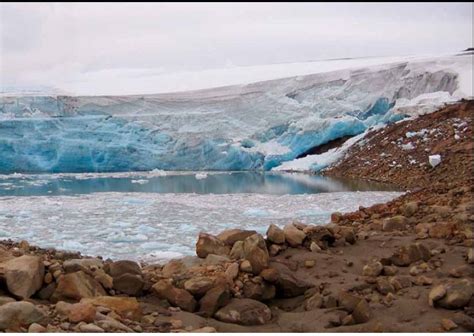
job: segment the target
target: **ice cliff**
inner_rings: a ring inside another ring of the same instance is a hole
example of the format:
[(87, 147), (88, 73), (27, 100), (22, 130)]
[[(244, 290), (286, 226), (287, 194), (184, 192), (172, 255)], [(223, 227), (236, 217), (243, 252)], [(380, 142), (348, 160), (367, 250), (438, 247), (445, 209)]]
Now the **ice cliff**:
[(355, 67), (348, 69), (196, 91), (150, 95), (118, 96), (0, 96), (0, 173), (27, 172), (100, 172), (146, 170), (158, 169), (171, 170), (268, 170), (294, 159), (312, 148), (341, 137), (362, 134), (367, 128), (378, 124), (392, 122), (420, 112), (430, 112), (445, 103), (472, 97), (472, 54), (420, 59), (367, 67)]

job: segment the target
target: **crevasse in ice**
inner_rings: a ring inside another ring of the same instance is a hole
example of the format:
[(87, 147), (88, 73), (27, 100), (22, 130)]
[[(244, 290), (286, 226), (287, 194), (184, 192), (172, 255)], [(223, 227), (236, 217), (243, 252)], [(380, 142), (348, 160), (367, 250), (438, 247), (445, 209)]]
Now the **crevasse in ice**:
[(426, 113), (446, 102), (454, 101), (473, 94), (462, 89), (460, 77), (465, 76), (458, 70), (468, 68), (473, 56), (463, 55), (421, 61), (403, 62), (365, 68), (359, 68), (280, 79), (244, 85), (175, 93), (138, 96), (0, 96), (0, 173), (27, 172), (102, 172), (162, 169), (167, 170), (269, 170), (306, 152), (314, 147), (343, 136), (360, 134), (373, 125), (397, 120), (411, 113), (413, 105), (420, 105)]

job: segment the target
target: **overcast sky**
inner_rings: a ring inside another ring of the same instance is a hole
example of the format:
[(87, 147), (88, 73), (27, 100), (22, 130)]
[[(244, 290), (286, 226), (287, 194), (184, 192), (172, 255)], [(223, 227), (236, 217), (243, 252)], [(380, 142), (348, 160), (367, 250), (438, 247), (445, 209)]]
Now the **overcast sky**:
[(472, 3), (377, 4), (373, 3), (220, 3), (89, 3), (81, 4), (1, 3), (0, 8), (0, 66), (1, 86), (28, 86), (43, 85), (69, 89), (74, 82), (86, 83), (109, 73), (108, 81), (125, 80), (131, 76), (148, 76), (206, 69), (334, 58), (441, 53), (458, 51), (472, 46)]

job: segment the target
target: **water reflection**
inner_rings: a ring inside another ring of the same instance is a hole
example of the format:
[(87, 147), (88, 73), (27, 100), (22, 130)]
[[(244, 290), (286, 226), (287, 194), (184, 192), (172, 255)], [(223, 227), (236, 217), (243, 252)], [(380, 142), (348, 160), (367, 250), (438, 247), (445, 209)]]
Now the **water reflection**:
[(130, 192), (218, 194), (253, 193), (279, 195), (288, 194), (308, 194), (343, 191), (392, 191), (397, 190), (392, 186), (372, 182), (352, 180), (345, 180), (298, 173), (230, 172), (228, 173), (209, 173), (203, 176), (192, 173), (167, 175), (163, 176), (149, 175), (145, 173), (138, 176), (113, 176), (107, 175), (103, 176), (99, 174), (90, 178), (84, 178), (79, 175), (26, 175), (19, 177), (5, 177), (0, 180), (0, 196), (25, 196), (86, 194), (100, 192)]

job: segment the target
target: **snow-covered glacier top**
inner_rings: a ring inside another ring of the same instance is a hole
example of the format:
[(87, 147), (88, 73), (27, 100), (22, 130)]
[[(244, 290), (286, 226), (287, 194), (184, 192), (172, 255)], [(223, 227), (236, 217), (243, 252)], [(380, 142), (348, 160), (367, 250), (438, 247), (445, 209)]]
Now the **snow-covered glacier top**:
[(27, 172), (100, 172), (162, 169), (167, 170), (234, 170), (271, 169), (286, 161), (295, 159), (315, 147), (341, 137), (360, 134), (373, 125), (395, 121), (419, 111), (430, 112), (444, 103), (472, 97), (472, 54), (425, 58), (412, 58), (384, 64), (355, 66), (352, 62), (350, 68), (258, 82), (203, 90), (149, 95), (109, 96), (67, 96), (3, 95), (0, 99), (0, 173)]

